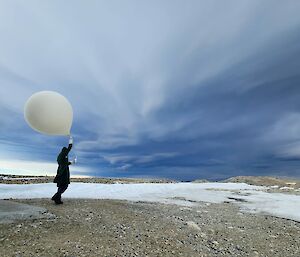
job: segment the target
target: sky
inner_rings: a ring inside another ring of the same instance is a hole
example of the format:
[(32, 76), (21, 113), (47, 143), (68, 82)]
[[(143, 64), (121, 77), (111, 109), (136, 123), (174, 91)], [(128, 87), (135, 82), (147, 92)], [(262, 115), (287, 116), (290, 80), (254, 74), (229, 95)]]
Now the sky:
[(71, 175), (89, 176), (167, 178), (187, 181), (199, 178), (220, 179), (240, 175), (270, 175), (300, 177), (300, 0), (248, 0), (238, 1), (191, 0), (141, 1), (136, 0), (88, 1), (10, 1), (0, 0), (0, 173), (56, 174), (56, 157), (62, 147), (68, 144), (68, 137), (42, 135), (31, 129), (24, 120), (24, 104), (33, 93), (45, 90), (57, 91), (67, 97), (73, 106), (74, 116), (72, 131), (74, 146), (70, 158), (78, 157), (78, 165), (71, 167)]

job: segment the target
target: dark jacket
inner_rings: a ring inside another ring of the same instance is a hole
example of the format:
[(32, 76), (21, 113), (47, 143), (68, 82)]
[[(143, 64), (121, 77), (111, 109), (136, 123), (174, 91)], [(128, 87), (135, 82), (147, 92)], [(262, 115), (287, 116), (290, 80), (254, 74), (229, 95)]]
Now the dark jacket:
[(72, 144), (69, 144), (68, 148), (64, 147), (60, 153), (57, 158), (58, 165), (57, 174), (54, 180), (54, 183), (57, 183), (58, 188), (59, 187), (70, 184), (70, 178), (69, 165), (71, 164), (68, 159), (68, 155), (72, 147)]

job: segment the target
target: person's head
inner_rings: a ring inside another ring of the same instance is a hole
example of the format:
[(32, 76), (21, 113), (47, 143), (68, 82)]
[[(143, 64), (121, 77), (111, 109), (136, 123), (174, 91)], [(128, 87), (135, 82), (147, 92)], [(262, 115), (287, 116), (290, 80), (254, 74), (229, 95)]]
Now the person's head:
[(67, 152), (67, 148), (65, 147), (63, 147), (61, 151), (62, 154), (66, 154)]

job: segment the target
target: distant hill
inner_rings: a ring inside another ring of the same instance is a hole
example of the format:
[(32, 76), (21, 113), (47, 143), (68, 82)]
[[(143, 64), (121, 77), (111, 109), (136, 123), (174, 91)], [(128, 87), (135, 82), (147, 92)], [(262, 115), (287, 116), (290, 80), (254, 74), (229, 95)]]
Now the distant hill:
[(280, 187), (292, 187), (296, 189), (300, 188), (300, 180), (298, 179), (284, 178), (279, 177), (261, 176), (236, 176), (219, 182), (225, 182), (242, 183), (246, 183), (251, 185), (264, 186), (274, 186), (276, 185)]

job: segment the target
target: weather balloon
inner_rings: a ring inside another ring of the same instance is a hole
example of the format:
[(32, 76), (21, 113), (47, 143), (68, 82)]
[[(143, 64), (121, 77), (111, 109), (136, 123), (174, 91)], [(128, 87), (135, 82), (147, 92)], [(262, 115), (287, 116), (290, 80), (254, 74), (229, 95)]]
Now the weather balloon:
[(31, 128), (41, 133), (52, 135), (70, 135), (70, 131), (72, 126), (73, 116), (73, 112), (72, 107), (69, 101), (62, 95), (56, 92), (50, 91), (42, 91), (34, 94), (28, 99), (25, 105), (24, 112), (25, 119)]

